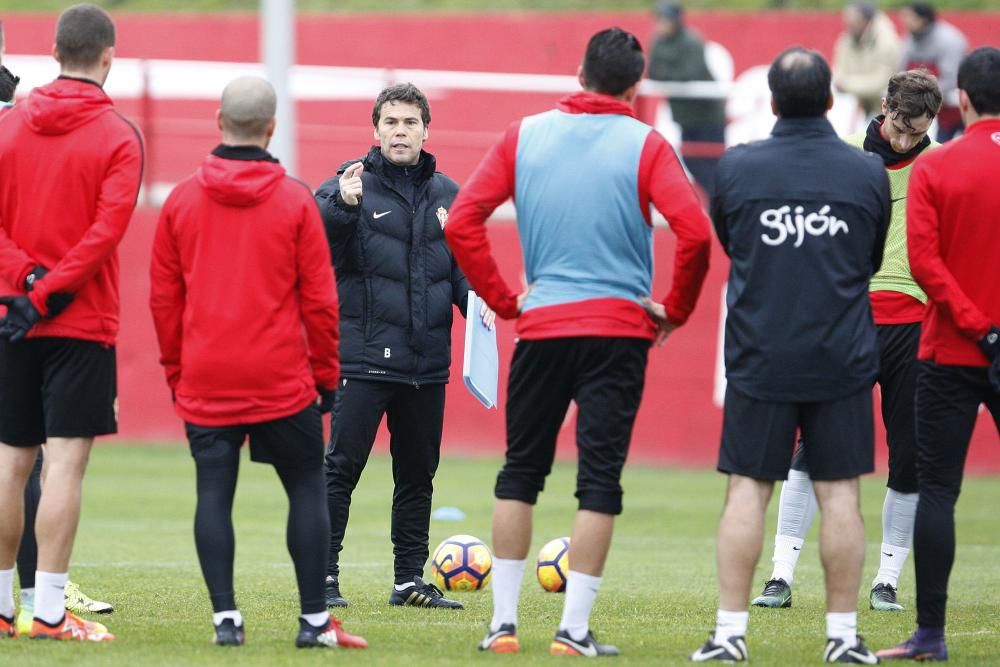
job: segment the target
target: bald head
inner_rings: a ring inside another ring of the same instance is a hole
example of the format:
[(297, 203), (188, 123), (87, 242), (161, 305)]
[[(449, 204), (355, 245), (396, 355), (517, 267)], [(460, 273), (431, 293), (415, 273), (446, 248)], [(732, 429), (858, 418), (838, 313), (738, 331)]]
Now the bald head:
[(222, 130), (224, 143), (232, 145), (249, 144), (266, 144), (274, 130), (274, 118), (276, 110), (276, 96), (273, 88), (269, 82), (259, 77), (246, 76), (238, 78), (229, 83), (223, 91), (219, 113), (219, 123)]

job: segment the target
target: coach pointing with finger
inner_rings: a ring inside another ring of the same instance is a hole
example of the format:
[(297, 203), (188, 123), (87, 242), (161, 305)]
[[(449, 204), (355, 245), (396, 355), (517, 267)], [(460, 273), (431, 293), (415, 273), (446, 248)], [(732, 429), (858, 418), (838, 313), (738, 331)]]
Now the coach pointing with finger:
[[(389, 604), (447, 608), (463, 607), (420, 578), (428, 555), (428, 533), (434, 477), (439, 460), (446, 385), (449, 375), (453, 305), (465, 312), (469, 285), (453, 259), (442, 233), (458, 186), (437, 170), (434, 156), (423, 150), (431, 113), (425, 96), (411, 83), (385, 88), (375, 101), (372, 117), (376, 144), (365, 157), (347, 162), (316, 193), (330, 243), (340, 301), (342, 382), (334, 407), (326, 473), (331, 521), (331, 537), (326, 594), (328, 606), (347, 606), (339, 587), (339, 558), (347, 525), (351, 495), (362, 474), (383, 416), (388, 420), (394, 484), (391, 536), (394, 548), (394, 581)], [(484, 312), (484, 320), (492, 323), (492, 311)]]
[(362, 193), (362, 181), (361, 176), (364, 170), (364, 166), (363, 162), (356, 162), (348, 167), (339, 178), (340, 194), (343, 201), (349, 206), (358, 206)]

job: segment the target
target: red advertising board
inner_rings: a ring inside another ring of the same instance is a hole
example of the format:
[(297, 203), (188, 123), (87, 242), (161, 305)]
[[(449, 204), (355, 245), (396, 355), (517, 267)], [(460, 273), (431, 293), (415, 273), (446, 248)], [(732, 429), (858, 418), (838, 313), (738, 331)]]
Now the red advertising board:
[[(587, 38), (598, 29), (617, 24), (646, 38), (653, 28), (650, 14), (633, 12), (608, 14), (374, 15), (314, 15), (298, 20), (297, 61), (302, 64), (392, 68), (414, 68), (549, 74), (574, 74)], [(697, 466), (714, 464), (722, 415), (714, 397), (718, 387), (721, 297), (728, 261), (716, 245), (701, 302), (688, 324), (676, 332), (664, 347), (651, 351), (645, 395), (633, 435), (633, 459)], [(122, 333), (119, 347), (122, 439), (179, 439), (183, 436), (158, 365), (156, 343), (148, 310), (148, 259), (157, 210), (139, 209), (122, 247)], [(117, 18), (119, 57), (245, 62), (258, 60), (259, 27), (254, 15), (126, 15)], [(454, 92), (428, 91), (434, 112), (428, 149), (437, 154), (440, 168), (461, 183), (505, 125), (517, 117), (551, 107), (558, 95), (536, 93)], [(829, 54), (841, 26), (838, 12), (769, 12), (754, 14), (690, 11), (689, 23), (732, 52), (736, 73), (765, 62), (795, 42)], [(218, 140), (214, 102), (148, 99), (121, 103), (120, 108), (140, 123), (146, 133), (150, 181), (169, 183), (188, 175)], [(314, 188), (343, 161), (364, 154), (371, 141), (370, 102), (366, 101), (299, 102), (299, 174)], [(445, 428), (445, 451), (502, 453), (504, 445), (503, 411), (485, 411), (463, 388), (459, 379), (449, 386)], [(47, 54), (51, 48), (55, 15), (11, 15), (4, 18), (8, 54)], [(969, 458), (971, 470), (1000, 473), (1000, 449), (993, 424), (985, 415), (978, 424)], [(966, 32), (972, 47), (995, 42), (1000, 32), (1000, 12), (943, 14)], [(508, 281), (518, 281), (521, 263), (515, 226), (503, 222), (491, 226), (491, 239)], [(667, 292), (673, 243), (669, 231), (659, 231), (656, 244), (656, 296)], [(507, 368), (514, 343), (511, 323), (500, 323), (501, 407)], [(561, 452), (571, 454), (575, 420), (569, 415), (560, 442)], [(457, 373), (462, 359), (462, 329), (459, 317), (453, 338), (453, 356)], [(879, 427), (878, 464), (885, 465), (884, 435)]]

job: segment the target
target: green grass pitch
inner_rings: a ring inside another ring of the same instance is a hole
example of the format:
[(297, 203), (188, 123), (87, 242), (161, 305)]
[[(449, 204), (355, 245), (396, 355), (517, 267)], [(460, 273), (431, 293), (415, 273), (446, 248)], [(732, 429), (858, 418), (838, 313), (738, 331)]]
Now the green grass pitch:
[[(352, 604), (340, 614), (347, 628), (369, 639), (369, 651), (298, 651), (293, 645), (298, 607), (291, 564), (284, 545), (285, 498), (271, 468), (243, 460), (235, 512), (237, 532), (236, 589), (247, 627), (247, 646), (236, 649), (212, 646), (209, 602), (196, 560), (192, 530), (194, 495), (193, 464), (185, 446), (133, 447), (102, 445), (95, 448), (85, 487), (85, 504), (70, 576), (89, 594), (115, 603), (116, 613), (102, 619), (119, 638), (109, 645), (0, 640), (0, 665), (130, 665), (388, 665), (549, 664), (569, 659), (548, 657), (548, 644), (560, 618), (562, 596), (543, 592), (527, 568), (520, 611), (520, 656), (480, 655), (475, 648), (492, 613), (490, 592), (453, 594), (467, 606), (460, 612), (388, 607), (392, 554), (389, 533), (391, 475), (387, 458), (374, 455), (355, 494), (342, 563), (342, 591)], [(657, 468), (632, 464), (625, 472), (625, 513), (620, 519), (591, 625), (599, 639), (618, 644), (624, 653), (614, 664), (683, 664), (713, 626), (717, 597), (713, 542), (723, 495), (724, 477), (714, 472)], [(953, 665), (980, 665), (1000, 662), (1000, 536), (996, 514), (1000, 503), (1000, 485), (996, 478), (968, 478), (957, 509), (959, 549), (952, 579), (948, 631)], [(797, 572), (792, 610), (752, 609), (748, 642), (752, 661), (761, 665), (819, 664), (825, 628), (822, 583), (814, 525)], [(435, 506), (458, 505), (467, 515), (463, 522), (431, 522), (431, 548), (450, 534), (468, 533), (489, 541), (493, 481), (500, 460), (444, 457), (436, 482)], [(863, 505), (869, 542), (858, 624), (869, 645), (878, 649), (903, 639), (914, 625), (913, 560), (905, 567), (900, 594), (907, 612), (892, 614), (869, 612), (864, 596), (878, 559), (883, 479), (871, 475), (863, 483)], [(574, 466), (558, 463), (536, 508), (533, 551), (551, 539), (568, 533), (573, 511)], [(777, 497), (771, 503), (764, 553), (754, 589), (768, 576)]]

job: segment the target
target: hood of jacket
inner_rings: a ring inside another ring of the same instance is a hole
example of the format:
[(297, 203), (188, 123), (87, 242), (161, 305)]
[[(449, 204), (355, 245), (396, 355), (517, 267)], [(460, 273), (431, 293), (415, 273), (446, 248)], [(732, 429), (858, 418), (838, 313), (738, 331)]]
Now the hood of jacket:
[(604, 114), (617, 114), (635, 117), (635, 110), (631, 105), (619, 99), (608, 95), (586, 91), (582, 91), (566, 96), (559, 100), (558, 105), (559, 110), (569, 113)]
[(230, 146), (223, 144), (216, 148), (203, 162), (196, 172), (196, 176), (199, 183), (215, 201), (228, 206), (255, 206), (268, 198), (286, 174), (285, 170), (274, 157), (262, 148), (249, 146)]
[(30, 129), (39, 134), (46, 135), (58, 135), (68, 133), (104, 113), (114, 110), (113, 102), (96, 82), (88, 80), (61, 77), (46, 85), (33, 89), (27, 98), (19, 105)]

